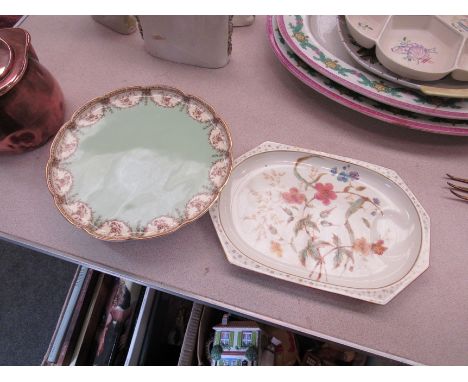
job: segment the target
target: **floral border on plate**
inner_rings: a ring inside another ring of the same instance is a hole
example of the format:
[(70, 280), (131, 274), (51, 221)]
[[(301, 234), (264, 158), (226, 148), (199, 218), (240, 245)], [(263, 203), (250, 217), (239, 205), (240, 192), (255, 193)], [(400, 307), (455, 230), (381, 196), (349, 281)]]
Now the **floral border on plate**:
[[(50, 154), (46, 169), (46, 176), (48, 187), (60, 212), (71, 224), (84, 230), (95, 238), (108, 241), (121, 241), (133, 239), (147, 239), (171, 233), (202, 216), (216, 200), (227, 181), (232, 169), (232, 143), (229, 129), (223, 120), (218, 116), (213, 108), (200, 98), (186, 94), (175, 88), (167, 86), (133, 86), (119, 89), (90, 101), (74, 113), (70, 120), (63, 125), (55, 137), (50, 149)], [(183, 210), (161, 216), (156, 216), (149, 221), (135, 227), (129, 223), (113, 217), (107, 218), (96, 215), (90, 206), (71, 193), (73, 182), (73, 175), (66, 167), (67, 162), (73, 155), (78, 147), (81, 135), (108, 114), (117, 109), (124, 109), (134, 107), (142, 102), (164, 108), (178, 108), (200, 124), (201, 128), (206, 131), (208, 142), (216, 152), (208, 176), (208, 183), (187, 201)]]
[(230, 263), (246, 269), (305, 286), (351, 297), (382, 305), (386, 304), (418, 277), (429, 267), (430, 235), (430, 221), (429, 216), (411, 191), (396, 172), (387, 168), (362, 161), (340, 156), (267, 141), (244, 154), (234, 161), (234, 168), (242, 162), (250, 157), (261, 153), (275, 151), (291, 151), (316, 155), (341, 161), (363, 167), (378, 173), (392, 181), (404, 191), (413, 204), (418, 214), (421, 225), (421, 245), (419, 254), (410, 271), (397, 282), (381, 288), (368, 288), (370, 289), (343, 287), (293, 275), (271, 268), (252, 259), (240, 251), (226, 234), (220, 221), (219, 200), (210, 208), (209, 212), (227, 259)]
[(462, 120), (454, 120), (435, 117), (431, 117), (386, 105), (357, 93), (335, 82), (324, 76), (310, 67), (289, 48), (276, 25), (276, 21), (274, 16), (268, 16), (267, 31), (270, 43), (275, 54), (281, 63), (285, 66), (287, 70), (304, 83), (329, 98), (347, 107), (374, 118), (387, 122), (417, 130), (441, 134), (463, 136), (468, 134), (468, 123)]
[(384, 80), (373, 74), (361, 70), (346, 63), (323, 48), (314, 38), (304, 23), (304, 15), (288, 15), (286, 16), (277, 16), (278, 26), (288, 46), (305, 62), (323, 75), (344, 86), (356, 92), (386, 104), (410, 111), (432, 116), (453, 119), (468, 119), (468, 101), (457, 99), (443, 99), (442, 103), (440, 97), (425, 96), (415, 91), (401, 87)]

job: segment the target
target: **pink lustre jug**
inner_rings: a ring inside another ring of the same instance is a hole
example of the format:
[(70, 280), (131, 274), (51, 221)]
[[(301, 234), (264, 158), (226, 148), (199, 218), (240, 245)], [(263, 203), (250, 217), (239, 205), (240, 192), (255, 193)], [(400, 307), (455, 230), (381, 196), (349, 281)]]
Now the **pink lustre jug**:
[(20, 28), (6, 28), (0, 30), (0, 153), (20, 153), (42, 145), (57, 132), (63, 122), (64, 116), (64, 107), (63, 94), (57, 82), (45, 67), (41, 65), (31, 45), (31, 38), (28, 32)]

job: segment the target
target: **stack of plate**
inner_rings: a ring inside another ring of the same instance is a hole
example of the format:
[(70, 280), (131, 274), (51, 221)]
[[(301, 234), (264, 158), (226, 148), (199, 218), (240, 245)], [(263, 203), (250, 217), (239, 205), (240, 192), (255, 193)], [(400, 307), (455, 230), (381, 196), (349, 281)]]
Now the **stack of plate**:
[(362, 48), (350, 37), (344, 16), (318, 16), (289, 15), (268, 17), (268, 36), (273, 49), (280, 62), (297, 78), (312, 88), (339, 103), (377, 119), (415, 129), (436, 133), (454, 135), (468, 135), (468, 87), (467, 82), (444, 78), (436, 81), (426, 82), (401, 78), (379, 63), (375, 57), (374, 50)]

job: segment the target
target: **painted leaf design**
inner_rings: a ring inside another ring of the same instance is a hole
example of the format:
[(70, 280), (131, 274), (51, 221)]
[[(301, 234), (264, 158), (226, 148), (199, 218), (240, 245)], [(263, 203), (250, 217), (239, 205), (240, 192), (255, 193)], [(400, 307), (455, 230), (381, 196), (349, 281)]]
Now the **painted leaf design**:
[(308, 243), (307, 247), (307, 251), (308, 255), (312, 257), (314, 260), (319, 261), (321, 260), (321, 258), (318, 248), (319, 244), (320, 246), (320, 241), (319, 243), (315, 243), (311, 240), (309, 240)]
[(307, 247), (305, 248), (301, 251), (299, 253), (299, 259), (302, 265), (305, 266), (306, 259), (307, 255)]
[(288, 218), (287, 223), (289, 223), (293, 221), (294, 219), (294, 217), (292, 216)]
[(320, 232), (320, 231), (316, 223), (312, 221), (310, 215), (307, 215), (307, 216), (303, 218), (298, 221), (297, 222), (294, 228), (294, 235), (295, 233), (296, 237), (299, 232), (307, 227), (311, 227), (316, 230)]
[(276, 228), (270, 225), (268, 228), (271, 234), (272, 233), (274, 235), (276, 235), (278, 232)]
[(366, 227), (370, 229), (370, 223), (366, 218), (362, 218), (363, 221), (366, 226)]
[(288, 215), (292, 217), (293, 216), (293, 212), (288, 208), (284, 207), (282, 208), (284, 212)]
[(350, 238), (350, 242), (353, 243), (354, 243), (355, 239), (354, 231), (353, 231), (351, 226), (348, 220), (347, 219), (344, 225), (346, 229), (348, 232)]
[(343, 255), (342, 251), (338, 249), (336, 252), (336, 253), (333, 260), (334, 262), (334, 268), (338, 268), (341, 264), (343, 259)]
[(351, 260), (354, 265), (354, 258), (353, 251), (349, 249), (342, 249), (342, 253), (347, 256), (349, 260)]
[(296, 237), (300, 231), (305, 227), (304, 222), (307, 218), (308, 217), (298, 220), (294, 227), (294, 233)]
[(315, 179), (313, 179), (311, 183), (315, 184), (316, 183), (324, 176), (328, 174), (325, 173), (322, 173), (318, 175), (317, 176)]
[[(346, 256), (346, 260), (344, 264), (345, 270), (346, 268), (347, 267), (350, 272), (354, 271), (354, 260), (353, 251), (349, 250), (350, 249), (346, 249), (342, 251), (344, 252), (342, 253)], [(347, 265), (350, 263), (351, 263), (349, 266)]]
[(341, 245), (341, 242), (339, 238), (336, 234), (333, 234), (333, 242), (336, 247), (337, 247)]
[(364, 186), (359, 186), (355, 188), (357, 192), (358, 191), (363, 191), (367, 188)]
[(321, 212), (320, 214), (320, 218), (323, 218), (321, 219), (328, 217), (329, 215), (336, 207), (335, 207), (328, 209)]
[(349, 191), (353, 186), (351, 185), (346, 186), (343, 190), (344, 193), (345, 191), (345, 193)]
[(316, 182), (323, 176), (327, 174), (325, 173), (318, 174), (316, 178), (311, 181), (307, 181), (299, 172), (298, 170), (298, 166), (303, 162), (313, 157), (316, 157), (316, 155), (307, 155), (309, 156), (302, 157), (298, 159), (297, 160), (294, 166), (293, 172), (296, 178), (305, 185), (306, 189), (309, 187), (313, 187)]
[(343, 248), (339, 248), (341, 245), (341, 241), (339, 237), (335, 234), (333, 234), (333, 242), (336, 247), (336, 252), (333, 260), (334, 262), (334, 268), (336, 268), (340, 267), (345, 256), (346, 256), (345, 268), (350, 259), (354, 264), (354, 259), (351, 250)]
[(347, 211), (345, 215), (345, 219), (348, 220), (350, 216), (357, 212), (363, 205), (365, 201), (363, 198), (360, 198), (358, 199), (352, 203), (351, 204)]
[(321, 226), (325, 227), (329, 227), (333, 225), (332, 223), (328, 221), (323, 220), (320, 222)]
[(311, 221), (310, 222), (310, 226), (317, 231), (320, 232), (320, 230), (318, 226), (315, 222)]

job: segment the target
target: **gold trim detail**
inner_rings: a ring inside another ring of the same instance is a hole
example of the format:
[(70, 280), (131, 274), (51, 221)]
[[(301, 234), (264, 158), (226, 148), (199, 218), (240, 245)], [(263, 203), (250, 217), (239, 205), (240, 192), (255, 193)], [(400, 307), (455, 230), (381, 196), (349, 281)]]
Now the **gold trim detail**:
[(461, 89), (449, 88), (442, 88), (430, 86), (422, 85), (420, 88), (421, 92), (427, 95), (431, 96), (435, 96), (451, 98), (468, 98), (468, 88)]

